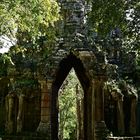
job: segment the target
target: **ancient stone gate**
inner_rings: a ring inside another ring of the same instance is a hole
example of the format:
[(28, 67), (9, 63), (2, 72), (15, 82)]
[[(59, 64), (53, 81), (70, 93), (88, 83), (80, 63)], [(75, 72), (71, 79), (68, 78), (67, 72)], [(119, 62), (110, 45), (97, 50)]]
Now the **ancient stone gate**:
[[(64, 1), (60, 1), (61, 7), (61, 13), (63, 16), (63, 20), (60, 28), (61, 32), (61, 35), (54, 50), (50, 56), (46, 61), (45, 72), (46, 83), (43, 84), (45, 90), (42, 94), (41, 107), (41, 121), (37, 131), (48, 132), (48, 128), (50, 128), (51, 140), (58, 140), (58, 106), (57, 102), (58, 98), (58, 91), (64, 80), (68, 74), (73, 67), (77, 76), (80, 81), (84, 91), (84, 140), (102, 140), (107, 136), (108, 132), (107, 127), (110, 126), (110, 122), (108, 123), (110, 117), (108, 117), (106, 112), (104, 109), (109, 107), (104, 107), (106, 99), (111, 96), (112, 100), (115, 100), (115, 108), (117, 105), (117, 114), (114, 115), (118, 117), (117, 118), (118, 128), (114, 128), (121, 134), (126, 134), (124, 129), (124, 118), (123, 113), (122, 100), (124, 95), (115, 89), (111, 89), (111, 91), (109, 91), (109, 95), (105, 95), (105, 89), (106, 82), (111, 80), (118, 81), (119, 74), (123, 77), (122, 75), (129, 75), (130, 73), (128, 65), (124, 61), (121, 55), (128, 55), (128, 60), (133, 55), (131, 62), (131, 67), (133, 67), (135, 56), (131, 52), (127, 54), (121, 50), (121, 42), (116, 38), (115, 43), (111, 48), (104, 49), (101, 51), (94, 46), (93, 42), (87, 38), (88, 34), (88, 28), (86, 21), (87, 13), (90, 9), (90, 3), (89, 5), (83, 0), (68, 0)], [(136, 131), (136, 123), (135, 116), (132, 115), (132, 119), (127, 120), (133, 125), (134, 134)], [(135, 104), (136, 102), (137, 96), (133, 95)], [(107, 55), (102, 51), (104, 50), (106, 51)], [(119, 71), (117, 71), (117, 67), (119, 67)], [(105, 120), (108, 126), (106, 127)], [(115, 96), (113, 95), (115, 92)]]
[[(48, 71), (47, 72), (48, 68), (46, 68), (47, 75), (46, 79), (47, 81), (46, 85), (48, 90), (47, 91), (42, 97), (41, 110), (41, 119), (40, 128), (37, 129), (43, 131), (47, 131), (49, 119), (50, 120), (51, 134), (51, 139), (54, 140), (58, 139), (58, 103), (58, 91), (69, 72), (73, 67), (75, 71), (77, 76), (80, 81), (84, 91), (84, 139), (89, 140), (94, 139), (94, 137), (101, 137), (105, 136), (106, 131), (106, 127), (104, 121), (104, 96), (103, 91), (104, 83), (106, 79), (106, 66), (104, 62), (105, 62), (103, 56), (102, 57), (102, 61), (101, 59), (101, 55), (97, 54), (100, 59), (97, 60), (97, 56), (91, 51), (83, 50), (76, 50), (72, 52), (66, 52), (66, 51), (62, 49), (58, 51), (56, 55), (51, 58), (54, 67)], [(95, 127), (97, 132), (98, 131), (95, 136)], [(100, 127), (102, 127), (101, 133), (100, 131)], [(50, 112), (50, 114), (47, 113)]]
[[(9, 77), (6, 87), (9, 81), (14, 79), (21, 82), (21, 85), (13, 92), (17, 92), (16, 97), (17, 99), (17, 95), (21, 95), (18, 99), (18, 104), (20, 109), (15, 110), (15, 115), (13, 120), (11, 112), (9, 113), (8, 124), (12, 126), (12, 130), (9, 126), (9, 130), (22, 132), (23, 124), (29, 125), (28, 120), (33, 125), (33, 129), (37, 134), (47, 136), (52, 140), (58, 140), (58, 103), (57, 105), (58, 97), (58, 92), (64, 80), (67, 76), (72, 67), (74, 69), (77, 76), (83, 88), (84, 92), (84, 140), (103, 140), (108, 133), (107, 128), (112, 129), (112, 125), (116, 124), (118, 133), (120, 135), (130, 134), (129, 130), (125, 128), (131, 129), (133, 135), (137, 134), (136, 133), (136, 128), (140, 131), (140, 124), (136, 127), (136, 113), (132, 111), (136, 109), (137, 101), (138, 97), (130, 88), (128, 83), (123, 83), (117, 88), (122, 90), (120, 91), (115, 90), (112, 84), (108, 89), (107, 81), (116, 83), (120, 80), (118, 78), (124, 79), (126, 76), (130, 79), (134, 80), (134, 73), (136, 72), (134, 63), (135, 59), (135, 55), (133, 52), (127, 53), (122, 50), (120, 40), (119, 42), (117, 38), (111, 48), (105, 48), (101, 51), (94, 45), (93, 40), (89, 40), (87, 37), (88, 35), (87, 33), (88, 29), (86, 21), (87, 13), (90, 7), (84, 0), (61, 0), (60, 2), (63, 19), (60, 27), (61, 37), (60, 35), (58, 41), (55, 45), (49, 57), (44, 60), (43, 65), (43, 70), (35, 73), (30, 70), (25, 69), (22, 74), (26, 74), (18, 80), (19, 70), (15, 72), (14, 78)], [(27, 103), (27, 108), (30, 107), (30, 110), (27, 110), (28, 115), (26, 116), (23, 111), (24, 99)], [(14, 104), (15, 94), (12, 92), (8, 98), (8, 106), (10, 101)], [(125, 110), (127, 107), (127, 103), (129, 103), (131, 110)], [(27, 70), (27, 74), (31, 73), (32, 77), (27, 78), (26, 72)], [(33, 110), (37, 117), (36, 117), (31, 114), (31, 110)], [(14, 129), (18, 130), (13, 130), (13, 124), (18, 125)], [(116, 121), (117, 117), (117, 122), (110, 123), (110, 120)], [(24, 86), (22, 80), (27, 80)], [(31, 88), (28, 84), (29, 80), (32, 85)], [(110, 115), (111, 110), (116, 111)], [(139, 81), (137, 81), (137, 86), (139, 86)], [(27, 117), (27, 119), (23, 119), (23, 116)], [(33, 93), (34, 90), (35, 94), (27, 94), (29, 93)], [(108, 54), (104, 54), (103, 50)], [(122, 99), (125, 99), (124, 103)], [(123, 111), (123, 105), (125, 106)], [(33, 107), (37, 107), (34, 110)], [(140, 116), (139, 113), (137, 119)], [(38, 119), (32, 119), (33, 117)], [(40, 67), (38, 65), (38, 70)], [(139, 118), (137, 121), (139, 123)], [(126, 123), (129, 122), (129, 125)], [(22, 92), (23, 90), (25, 94)]]

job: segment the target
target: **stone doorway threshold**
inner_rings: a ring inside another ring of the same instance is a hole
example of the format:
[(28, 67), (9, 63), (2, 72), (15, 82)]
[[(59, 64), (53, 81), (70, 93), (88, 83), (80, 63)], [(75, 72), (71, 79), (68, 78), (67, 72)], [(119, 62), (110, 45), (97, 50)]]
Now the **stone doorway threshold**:
[(48, 140), (50, 139), (44, 136), (0, 136), (0, 140)]
[(140, 140), (140, 136), (135, 136), (133, 137), (108, 137), (107, 140)]

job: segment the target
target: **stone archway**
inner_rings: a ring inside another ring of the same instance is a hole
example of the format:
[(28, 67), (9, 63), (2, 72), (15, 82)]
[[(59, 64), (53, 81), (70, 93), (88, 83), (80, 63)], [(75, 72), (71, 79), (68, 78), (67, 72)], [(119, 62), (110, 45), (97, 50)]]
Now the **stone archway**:
[[(69, 72), (73, 67), (79, 80), (83, 88), (84, 92), (84, 128), (84, 137), (87, 139), (88, 134), (86, 133), (90, 132), (91, 134), (92, 135), (91, 129), (89, 123), (93, 122), (92, 121), (90, 122), (88, 121), (93, 119), (88, 117), (91, 117), (91, 115), (88, 115), (93, 111), (89, 110), (92, 108), (89, 106), (91, 102), (89, 100), (93, 99), (90, 97), (92, 94), (92, 92), (90, 80), (84, 67), (80, 59), (79, 59), (75, 56), (76, 55), (70, 54), (60, 62), (58, 70), (56, 74), (56, 77), (52, 85), (52, 89), (51, 104), (51, 140), (58, 140), (58, 104), (58, 92), (63, 82), (67, 76)], [(90, 131), (89, 130), (90, 128)]]
[(106, 133), (106, 131), (105, 133), (106, 127), (104, 121), (104, 94), (103, 90), (104, 86), (104, 83), (106, 79), (106, 66), (104, 58), (99, 51), (97, 54), (92, 51), (88, 50), (78, 50), (78, 49), (71, 51), (70, 52), (62, 49), (60, 49), (47, 61), (45, 69), (45, 78), (47, 78), (42, 81), (40, 79), (42, 91), (41, 96), (41, 120), (39, 125), (37, 131), (46, 134), (51, 134), (51, 140), (58, 140), (58, 92), (60, 87), (72, 68), (74, 68), (74, 69), (79, 80), (83, 88), (84, 92), (84, 114), (83, 112), (84, 119), (83, 117), (84, 123), (84, 140), (100, 140), (104, 138)]

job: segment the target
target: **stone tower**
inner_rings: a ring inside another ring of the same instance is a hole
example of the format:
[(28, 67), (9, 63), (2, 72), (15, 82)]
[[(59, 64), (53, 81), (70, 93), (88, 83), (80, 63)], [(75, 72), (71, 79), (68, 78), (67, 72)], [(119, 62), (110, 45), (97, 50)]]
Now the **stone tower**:
[(85, 29), (86, 23), (86, 9), (87, 5), (85, 1), (83, 0), (60, 0), (61, 7), (62, 11), (61, 9), (62, 18), (63, 18), (61, 29), (62, 33), (63, 47), (71, 49), (74, 48), (79, 48), (83, 47), (85, 39), (86, 31), (86, 27)]
[[(58, 93), (60, 86), (63, 82), (65, 78), (68, 74), (71, 68), (74, 68), (77, 74), (79, 79), (83, 86), (85, 96), (84, 99), (84, 139), (88, 140), (95, 139), (95, 137), (103, 137), (104, 133), (105, 125), (103, 119), (103, 94), (102, 90), (103, 86), (105, 71), (106, 73), (105, 66), (105, 62), (104, 55), (99, 52), (93, 50), (90, 46), (87, 39), (87, 32), (88, 30), (86, 21), (87, 16), (87, 12), (90, 10), (90, 6), (83, 0), (60, 0), (59, 2), (61, 7), (62, 23), (61, 21), (59, 30), (60, 34), (59, 40), (57, 46), (51, 56), (46, 63), (46, 78), (50, 86), (50, 80), (51, 82), (50, 91), (49, 89), (51, 111), (50, 112), (51, 116), (50, 120), (51, 132), (51, 140), (58, 140), (58, 112), (59, 112), (57, 103), (58, 99)], [(94, 94), (96, 94), (98, 101), (94, 102)], [(95, 133), (95, 126), (97, 131)], [(94, 85), (94, 90), (93, 88)], [(43, 111), (43, 106), (42, 109)]]

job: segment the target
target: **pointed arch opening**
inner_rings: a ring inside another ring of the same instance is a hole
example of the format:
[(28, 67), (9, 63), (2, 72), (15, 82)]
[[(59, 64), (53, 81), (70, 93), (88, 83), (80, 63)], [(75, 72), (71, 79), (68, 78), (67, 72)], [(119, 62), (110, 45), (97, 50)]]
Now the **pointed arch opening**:
[(58, 96), (59, 90), (61, 87), (61, 86), (68, 75), (71, 69), (73, 68), (75, 72), (77, 77), (79, 80), (84, 92), (83, 106), (84, 106), (83, 116), (84, 130), (84, 138), (82, 139), (86, 138), (88, 129), (87, 130), (88, 121), (91, 119), (86, 116), (88, 111), (89, 112), (90, 112), (89, 109), (88, 104), (87, 104), (89, 99), (88, 94), (89, 96), (90, 82), (90, 81), (88, 77), (85, 69), (80, 59), (75, 56), (76, 55), (70, 54), (60, 62), (58, 70), (56, 76), (55, 81), (54, 81), (52, 86), (51, 103), (51, 140), (56, 140), (60, 139), (58, 137), (59, 124), (58, 119), (59, 110), (58, 101)]

